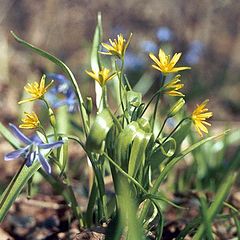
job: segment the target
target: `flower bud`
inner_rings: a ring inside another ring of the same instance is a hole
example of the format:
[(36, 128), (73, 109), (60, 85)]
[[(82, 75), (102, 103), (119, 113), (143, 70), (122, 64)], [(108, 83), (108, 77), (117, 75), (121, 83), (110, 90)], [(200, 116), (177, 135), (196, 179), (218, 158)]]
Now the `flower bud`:
[(50, 122), (50, 123), (52, 126), (53, 127), (57, 126), (56, 125), (56, 119), (53, 111), (50, 107), (48, 110), (48, 111)]
[(85, 104), (85, 108), (88, 115), (91, 114), (93, 107), (92, 98), (90, 97), (86, 97), (86, 100), (84, 106)]
[(171, 108), (168, 114), (168, 118), (170, 118), (176, 115), (179, 110), (184, 106), (185, 102), (186, 101), (182, 98), (180, 98)]

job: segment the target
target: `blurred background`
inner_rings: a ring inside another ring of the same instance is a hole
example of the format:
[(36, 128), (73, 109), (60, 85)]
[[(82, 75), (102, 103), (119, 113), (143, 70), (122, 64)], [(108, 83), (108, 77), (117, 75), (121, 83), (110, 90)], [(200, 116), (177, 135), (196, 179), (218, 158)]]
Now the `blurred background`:
[[(186, 96), (190, 106), (206, 98), (211, 98), (210, 107), (214, 112), (214, 121), (226, 121), (234, 123), (239, 120), (240, 112), (240, 84), (239, 80), (240, 76), (240, 2), (232, 0), (205, 0), (201, 1), (183, 0), (160, 1), (156, 0), (145, 1), (133, 0), (121, 0), (121, 5), (116, 1), (101, 0), (97, 1), (73, 0), (44, 0), (40, 1), (20, 0), (0, 0), (0, 7), (0, 110), (0, 119), (5, 122), (16, 118), (18, 111), (17, 101), (21, 98), (22, 88), (28, 80), (39, 80), (42, 72), (60, 72), (46, 60), (37, 56), (17, 43), (10, 34), (10, 30), (14, 31), (18, 36), (35, 45), (50, 52), (68, 64), (78, 79), (83, 93), (89, 93), (91, 86), (84, 70), (90, 68), (90, 60), (91, 44), (97, 19), (97, 12), (101, 10), (105, 43), (122, 31), (126, 38), (133, 31), (133, 38), (126, 57), (127, 70), (135, 89), (147, 93), (154, 89), (154, 78), (159, 77), (155, 71), (151, 69), (151, 61), (148, 56), (149, 51), (157, 53), (159, 47), (171, 49), (170, 52), (183, 52), (180, 64), (186, 66), (191, 66), (192, 70), (183, 73)], [(137, 84), (139, 79), (144, 80), (146, 84)], [(149, 75), (142, 75), (146, 71), (152, 73)]]

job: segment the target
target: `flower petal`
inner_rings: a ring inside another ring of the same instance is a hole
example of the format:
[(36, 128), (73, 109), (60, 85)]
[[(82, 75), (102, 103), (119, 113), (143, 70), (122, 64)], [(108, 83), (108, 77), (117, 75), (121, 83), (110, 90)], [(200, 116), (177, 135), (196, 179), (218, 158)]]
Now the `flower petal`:
[(7, 161), (13, 160), (18, 158), (22, 156), (26, 151), (28, 147), (24, 148), (21, 148), (17, 150), (13, 151), (9, 153), (4, 156), (4, 160)]
[(62, 141), (57, 141), (57, 142), (42, 144), (37, 145), (42, 149), (48, 149), (57, 148), (61, 146), (64, 142)]
[(27, 167), (33, 166), (32, 165), (35, 159), (36, 155), (36, 151), (32, 151), (34, 152), (30, 152), (27, 157), (26, 159), (26, 163), (25, 163)]
[(24, 143), (29, 145), (30, 144), (33, 142), (27, 137), (13, 124), (9, 123), (9, 127), (10, 127), (14, 135), (20, 140)]
[(42, 155), (40, 151), (38, 153), (39, 161), (41, 164), (44, 170), (49, 174), (51, 174), (51, 167), (48, 162), (46, 158)]
[(53, 73), (49, 73), (45, 75), (49, 78), (53, 78), (52, 79), (57, 81), (61, 84), (62, 84), (69, 81), (64, 75), (60, 74)]

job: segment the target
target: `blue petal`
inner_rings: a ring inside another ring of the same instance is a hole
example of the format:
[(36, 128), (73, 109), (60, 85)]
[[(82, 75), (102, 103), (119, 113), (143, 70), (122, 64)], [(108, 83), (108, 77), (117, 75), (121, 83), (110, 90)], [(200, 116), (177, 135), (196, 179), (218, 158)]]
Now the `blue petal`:
[(7, 161), (13, 160), (20, 157), (21, 156), (25, 153), (26, 153), (26, 151), (28, 147), (24, 148), (21, 148), (17, 150), (13, 151), (9, 153), (4, 156), (4, 160)]
[(24, 143), (29, 145), (30, 144), (33, 142), (27, 137), (14, 125), (10, 123), (9, 122), (9, 127), (10, 127), (14, 135), (20, 140)]
[(36, 151), (32, 152), (30, 152), (27, 157), (26, 159), (26, 163), (25, 163), (27, 167), (30, 167), (33, 163), (35, 159), (36, 155)]
[(57, 141), (57, 142), (42, 144), (37, 145), (42, 149), (48, 149), (57, 148), (61, 146), (64, 142), (62, 141)]
[(49, 174), (51, 174), (51, 167), (48, 162), (46, 158), (40, 153), (40, 150), (38, 153), (39, 161), (41, 164), (44, 170)]
[(61, 100), (59, 100), (55, 103), (53, 105), (54, 108), (59, 108), (59, 107), (67, 104), (67, 100), (65, 99)]
[(37, 134), (35, 134), (30, 137), (31, 141), (38, 145), (38, 144), (42, 144), (43, 142)]
[(49, 73), (45, 75), (47, 75), (47, 77), (60, 82), (61, 83), (63, 83), (69, 81), (64, 75), (60, 74), (53, 73)]

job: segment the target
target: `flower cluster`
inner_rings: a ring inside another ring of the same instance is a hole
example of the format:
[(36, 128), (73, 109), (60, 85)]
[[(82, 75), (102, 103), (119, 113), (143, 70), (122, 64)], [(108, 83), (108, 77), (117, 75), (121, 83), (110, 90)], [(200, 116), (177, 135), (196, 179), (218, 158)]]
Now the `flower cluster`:
[[(150, 58), (153, 60), (156, 65), (152, 65), (153, 68), (159, 71), (164, 75), (167, 75), (171, 73), (175, 73), (184, 70), (190, 69), (190, 67), (175, 67), (176, 63), (178, 62), (180, 58), (182, 53), (175, 53), (172, 58), (168, 55), (161, 49), (159, 49), (159, 51), (158, 58), (154, 56), (153, 52), (149, 54)], [(196, 129), (200, 136), (203, 136), (201, 131), (208, 133), (208, 132), (207, 128), (203, 125), (211, 125), (205, 120), (213, 116), (212, 112), (208, 112), (208, 108), (204, 108), (209, 100), (207, 100), (202, 103), (203, 104), (197, 105), (197, 107), (193, 112), (190, 118), (191, 118), (194, 124)], [(163, 86), (163, 92), (169, 95), (170, 96), (178, 96), (182, 97), (185, 95), (178, 91), (182, 88), (183, 88), (184, 84), (180, 83), (181, 82), (180, 77), (180, 75), (176, 75), (171, 81)]]
[[(39, 83), (37, 82), (29, 83), (24, 87), (25, 91), (31, 95), (31, 98), (19, 101), (19, 104), (37, 100), (43, 100), (47, 105), (51, 114), (50, 119), (51, 121), (53, 112), (49, 106), (48, 101), (53, 108), (56, 108), (63, 105), (67, 105), (70, 112), (73, 112), (78, 106), (75, 92), (72, 87), (69, 80), (64, 75), (53, 73), (48, 73), (47, 78), (52, 80), (46, 85), (46, 75), (43, 75)], [(180, 79), (181, 75), (178, 74), (165, 84), (165, 78), (177, 72), (190, 69), (190, 67), (176, 67), (176, 65), (180, 59), (182, 53), (175, 53), (172, 57), (164, 52), (164, 50), (160, 48), (157, 58), (151, 51), (149, 54), (154, 63), (152, 67), (160, 72), (164, 76), (164, 80), (160, 90), (159, 89), (158, 94), (165, 94), (176, 97), (184, 97), (184, 94), (180, 91), (184, 86)], [(63, 143), (63, 141), (57, 141), (50, 143), (45, 143), (37, 137), (37, 140), (32, 140), (24, 135), (17, 127), (10, 123), (10, 127), (13, 132), (26, 146), (10, 153), (6, 154), (5, 160), (12, 160), (19, 157), (24, 157), (27, 166), (31, 166), (36, 158), (40, 162), (45, 171), (49, 173), (51, 172), (51, 168), (47, 160), (44, 156), (43, 150), (49, 150), (60, 147)], [(122, 70), (126, 51), (131, 39), (132, 35), (131, 33), (127, 41), (123, 36), (124, 35), (120, 34), (113, 40), (109, 39), (110, 44), (102, 43), (102, 45), (106, 50), (106, 52), (98, 52), (102, 54), (114, 56), (122, 60)], [(202, 132), (208, 133), (207, 126), (211, 126), (206, 120), (214, 115), (206, 109), (207, 100), (196, 107), (189, 118), (191, 119), (196, 129), (200, 136), (203, 136)], [(120, 83), (122, 80), (122, 76), (118, 74), (119, 68), (112, 72), (109, 68), (102, 67), (98, 70), (86, 71), (89, 76), (99, 83), (100, 87), (104, 87), (108, 81), (118, 76)], [(22, 123), (18, 126), (23, 129), (34, 129), (45, 132), (36, 113), (34, 112), (29, 113), (25, 112), (25, 116), (22, 120)], [(180, 98), (177, 102), (171, 109), (168, 117), (174, 116), (182, 107), (185, 103), (184, 99)], [(54, 80), (55, 82), (54, 86), (49, 90), (52, 85)], [(122, 82), (120, 85), (120, 93), (122, 88)], [(124, 111), (124, 105), (122, 101), (122, 107)]]
[[(102, 219), (108, 220), (113, 217), (120, 223), (118, 237), (122, 236), (126, 233), (130, 240), (130, 227), (125, 222), (131, 220), (129, 216), (136, 216), (132, 223), (138, 222), (147, 227), (155, 221), (155, 217), (162, 218), (162, 213), (157, 200), (161, 200), (158, 190), (163, 181), (177, 162), (200, 145), (212, 139), (212, 137), (190, 146), (180, 153), (181, 142), (188, 136), (188, 129), (193, 122), (198, 134), (202, 137), (204, 133), (208, 133), (207, 127), (211, 125), (207, 120), (213, 115), (206, 106), (208, 99), (196, 106), (191, 115), (179, 114), (180, 120), (176, 125), (174, 120), (185, 105), (185, 96), (182, 92), (184, 85), (178, 72), (191, 68), (187, 66), (177, 66), (182, 54), (177, 52), (171, 56), (160, 47), (157, 57), (150, 51), (149, 56), (153, 63), (154, 72), (159, 74), (159, 86), (146, 104), (142, 99), (142, 94), (133, 89), (131, 80), (125, 73), (126, 51), (129, 45), (132, 35), (131, 33), (128, 40), (124, 39), (123, 34), (119, 34), (114, 40), (109, 39), (109, 44), (98, 42), (99, 38), (94, 39), (94, 45), (102, 46), (107, 51), (101, 52), (94, 47), (91, 62), (93, 67), (91, 71), (85, 70), (86, 74), (95, 81), (96, 105), (94, 106), (91, 96), (83, 97), (73, 73), (62, 61), (44, 51), (29, 44), (15, 36), (18, 41), (29, 47), (58, 65), (68, 78), (61, 74), (51, 73), (42, 76), (40, 82), (29, 83), (23, 88), (32, 97), (19, 101), (19, 104), (34, 101), (44, 103), (40, 106), (46, 108), (45, 115), (40, 118), (34, 111), (24, 113), (19, 126), (8, 124), (12, 133), (21, 145), (15, 144), (11, 134), (0, 124), (0, 131), (16, 149), (8, 153), (3, 157), (7, 162), (19, 158), (25, 159), (22, 166), (0, 200), (0, 220), (3, 215), (1, 211), (6, 212), (10, 205), (12, 195), (17, 196), (24, 183), (29, 183), (29, 190), (31, 184), (29, 180), (40, 166), (49, 175), (52, 171), (52, 164), (56, 164), (55, 174), (48, 176), (41, 171), (42, 175), (47, 178), (52, 185), (63, 188), (62, 192), (65, 199), (79, 223), (79, 227), (91, 226), (95, 220), (99, 222)], [(68, 173), (69, 167), (68, 140), (74, 141), (79, 144), (84, 151), (90, 164), (88, 169), (91, 198), (85, 213), (82, 212), (74, 193)], [(105, 175), (111, 175), (115, 194), (114, 199), (110, 196), (106, 197)], [(54, 109), (66, 104), (69, 112), (75, 113), (77, 108), (81, 120), (80, 124), (76, 121), (80, 118), (74, 116), (68, 117), (64, 107), (55, 115)], [(159, 29), (158, 36), (161, 40), (170, 41), (172, 36), (168, 29)], [(162, 121), (158, 121), (159, 109), (166, 98), (171, 98), (167, 111), (163, 110)], [(118, 91), (108, 92), (108, 82), (113, 79), (118, 82)], [(115, 112), (109, 107), (114, 101), (108, 102), (108, 96), (112, 96), (117, 102)], [(149, 210), (152, 203), (156, 210), (156, 215), (152, 218)], [(19, 128), (33, 132), (33, 137), (27, 137)], [(145, 229), (134, 239), (143, 239), (142, 233), (150, 231)], [(104, 57), (101, 54), (110, 56), (112, 61), (102, 61)], [(173, 123), (168, 131), (164, 131), (170, 119)], [(108, 210), (109, 202), (112, 202), (111, 211)], [(150, 44), (148, 50), (157, 48)], [(78, 130), (78, 135), (74, 137), (74, 130)], [(162, 224), (156, 232), (161, 232), (163, 224)], [(105, 65), (112, 62), (111, 69)], [(64, 127), (65, 123), (73, 128)], [(126, 206), (135, 206), (127, 209)], [(96, 30), (100, 28), (100, 22)], [(17, 183), (20, 178), (21, 184)], [(185, 121), (189, 122), (181, 125)], [(116, 217), (120, 216), (120, 220)]]
[[(63, 141), (56, 141), (48, 144), (49, 139), (47, 138), (44, 130), (41, 125), (39, 118), (35, 112), (27, 113), (29, 112), (24, 112), (25, 116), (21, 121), (23, 122), (19, 126), (19, 128), (26, 129), (33, 129), (43, 131), (46, 139), (46, 143), (43, 142), (36, 134), (34, 138), (29, 138), (22, 133), (15, 125), (9, 124), (10, 129), (13, 133), (25, 146), (9, 153), (5, 155), (4, 159), (7, 161), (15, 159), (21, 157), (25, 159), (25, 165), (28, 167), (32, 166), (35, 160), (39, 161), (45, 171), (49, 174), (51, 173), (51, 167), (48, 161), (44, 156), (49, 153), (52, 149), (60, 147), (63, 143)], [(53, 80), (45, 87), (46, 75), (43, 75), (39, 83), (37, 82), (29, 83), (24, 87), (25, 91), (33, 97), (17, 102), (20, 104), (28, 102), (37, 100), (41, 100), (47, 103), (45, 99), (45, 95), (50, 87), (52, 86)]]

